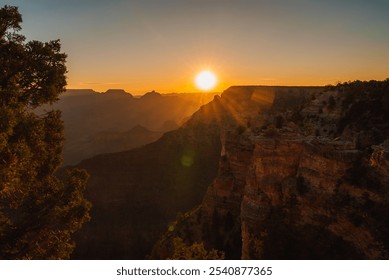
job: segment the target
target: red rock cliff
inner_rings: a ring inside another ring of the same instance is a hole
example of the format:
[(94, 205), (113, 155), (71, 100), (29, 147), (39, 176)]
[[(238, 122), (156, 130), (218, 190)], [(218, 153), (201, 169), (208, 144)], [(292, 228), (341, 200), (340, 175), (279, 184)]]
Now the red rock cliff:
[(208, 249), (214, 248), (225, 251), (227, 258), (306, 259), (386, 259), (389, 246), (389, 220), (386, 214), (389, 209), (388, 134), (388, 108), (385, 102), (389, 81), (384, 82), (350, 83), (328, 88), (268, 87), (235, 87), (224, 93), (218, 102), (222, 103), (226, 114), (233, 115), (221, 134), (222, 150), (218, 175), (209, 188), (200, 207), (184, 216), (174, 225), (174, 229), (164, 235), (154, 249), (154, 257), (168, 257), (168, 249), (162, 255), (160, 248), (167, 248), (173, 237), (179, 236), (188, 243), (203, 242)]

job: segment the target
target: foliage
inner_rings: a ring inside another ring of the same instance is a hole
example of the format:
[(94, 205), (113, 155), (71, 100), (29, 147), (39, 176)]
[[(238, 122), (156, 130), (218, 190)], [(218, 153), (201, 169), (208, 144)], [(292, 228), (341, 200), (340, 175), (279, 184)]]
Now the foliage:
[(60, 111), (51, 111), (43, 115), (34, 114), (33, 108), (56, 101), (66, 85), (66, 55), (60, 52), (60, 40), (44, 43), (36, 41), (25, 42), (25, 37), (18, 33), (22, 19), (17, 7), (5, 6), (0, 9), (0, 259), (59, 259), (68, 258), (74, 247), (71, 237), (89, 218), (90, 203), (84, 199), (83, 194), (87, 178), (86, 172), (81, 170), (69, 171), (63, 183), (54, 175), (62, 161), (61, 155), (63, 143), (63, 126)]
[[(343, 115), (337, 125), (337, 132), (339, 136), (342, 133), (346, 127), (353, 125), (355, 126), (354, 130), (360, 131), (367, 130), (374, 131), (376, 129), (373, 141), (368, 146), (373, 144), (380, 143), (386, 139), (387, 132), (387, 127), (382, 121), (389, 119), (389, 97), (388, 93), (389, 89), (389, 79), (382, 81), (376, 81), (372, 80), (367, 82), (357, 81), (339, 84), (333, 88), (340, 93), (341, 99), (341, 104)], [(376, 127), (378, 124), (382, 124), (381, 128)]]
[(191, 245), (186, 245), (182, 238), (177, 237), (173, 239), (173, 243), (174, 251), (171, 259), (180, 260), (217, 260), (224, 259), (224, 253), (213, 249), (209, 251), (206, 250), (203, 243), (195, 243)]

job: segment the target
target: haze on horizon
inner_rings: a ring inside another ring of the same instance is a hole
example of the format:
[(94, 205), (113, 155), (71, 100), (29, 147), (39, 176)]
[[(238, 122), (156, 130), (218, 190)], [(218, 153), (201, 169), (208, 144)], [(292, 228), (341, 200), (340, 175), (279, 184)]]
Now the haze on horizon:
[(68, 57), (68, 88), (91, 88), (97, 91), (104, 91), (110, 88), (122, 88), (137, 95), (154, 89), (160, 92), (186, 92), (197, 91), (194, 82), (195, 75), (203, 69), (208, 69), (216, 73), (219, 82), (215, 91), (221, 91), (231, 85), (257, 84), (268, 85), (322, 85), (352, 80), (381, 80), (388, 77), (389, 69), (389, 2), (382, 0), (363, 1), (359, 0), (328, 1), (312, 0), (271, 0), (243, 0), (239, 1), (225, 0), (164, 0), (111, 0), (71, 0), (67, 1), (53, 0), (8, 0), (5, 4), (18, 6), (23, 18), (22, 29), (28, 40), (46, 41), (59, 38)]

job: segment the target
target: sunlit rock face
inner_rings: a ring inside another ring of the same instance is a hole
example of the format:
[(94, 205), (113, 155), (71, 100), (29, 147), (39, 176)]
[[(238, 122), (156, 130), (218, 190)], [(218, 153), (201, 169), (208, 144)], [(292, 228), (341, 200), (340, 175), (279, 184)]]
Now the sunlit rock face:
[[(296, 138), (296, 135), (283, 134), (272, 141), (261, 137), (253, 139), (255, 147), (246, 180), (246, 184), (241, 205), (242, 229), (243, 244), (242, 249), (242, 258), (346, 258), (377, 258), (382, 257), (381, 252), (371, 246), (375, 241), (368, 227), (359, 224), (351, 219), (350, 215), (364, 215), (353, 209), (347, 209), (353, 201), (364, 204), (368, 198), (374, 196), (374, 193), (361, 189), (357, 189), (345, 180), (345, 175), (361, 155), (357, 149), (350, 149), (351, 143), (333, 142), (328, 139), (322, 139), (319, 143), (310, 137)], [(263, 241), (264, 245), (256, 250), (252, 250), (255, 238)], [(291, 251), (283, 251), (282, 247), (287, 248)], [(273, 247), (269, 244), (274, 242)]]
[(173, 238), (179, 236), (188, 243), (203, 242), (208, 249), (214, 248), (225, 251), (227, 258), (261, 259), (380, 259), (388, 257), (389, 239), (389, 220), (386, 214), (389, 210), (388, 181), (388, 112), (382, 104), (385, 97), (382, 87), (369, 83), (362, 91), (354, 88), (256, 87), (233, 87), (208, 106), (212, 108), (216, 102), (224, 109), (218, 119), (230, 119), (221, 129), (221, 152), (218, 175), (208, 189), (202, 204), (176, 223), (174, 231), (166, 233), (154, 248), (154, 258), (165, 258), (169, 256), (168, 248)]

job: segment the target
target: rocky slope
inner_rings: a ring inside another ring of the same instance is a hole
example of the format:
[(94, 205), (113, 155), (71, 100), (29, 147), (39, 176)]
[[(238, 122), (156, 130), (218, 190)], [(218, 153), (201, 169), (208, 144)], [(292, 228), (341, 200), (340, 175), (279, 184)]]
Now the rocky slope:
[[(239, 116), (239, 123), (221, 128), (222, 147), (218, 175), (208, 189), (201, 205), (181, 216), (169, 226), (167, 231), (154, 247), (151, 258), (168, 258), (173, 254), (172, 243), (175, 237), (180, 237), (188, 244), (203, 242), (208, 249), (214, 248), (224, 251), (227, 258), (257, 259), (379, 259), (388, 257), (389, 245), (389, 220), (386, 214), (389, 209), (389, 173), (388, 169), (389, 151), (389, 80), (381, 82), (354, 82), (326, 88), (258, 87), (233, 88), (225, 92), (220, 99), (223, 104), (241, 104), (234, 107), (235, 116)], [(264, 99), (270, 102), (268, 110), (252, 101)]]

